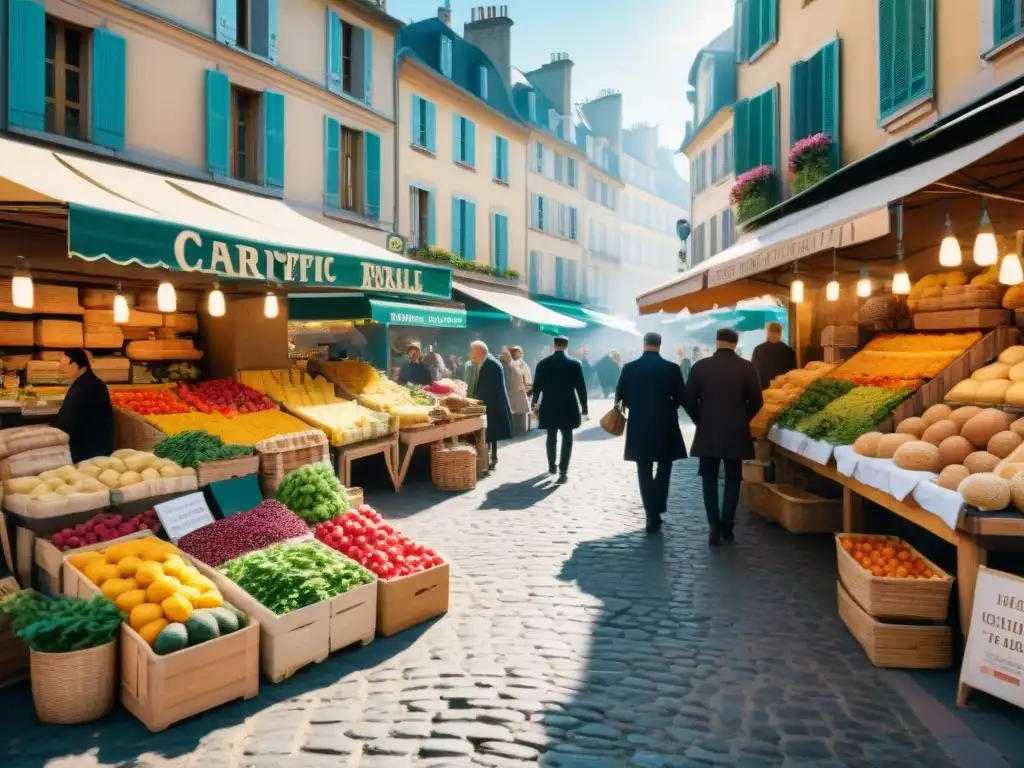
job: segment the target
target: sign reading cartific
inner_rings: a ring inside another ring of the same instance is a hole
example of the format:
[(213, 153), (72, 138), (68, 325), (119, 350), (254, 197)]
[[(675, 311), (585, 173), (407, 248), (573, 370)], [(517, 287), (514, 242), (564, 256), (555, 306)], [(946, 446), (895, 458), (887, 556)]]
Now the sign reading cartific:
[(970, 628), (962, 664), (957, 704), (964, 705), (970, 689), (980, 690), (1017, 706), (1024, 707), (1024, 578), (982, 566), (977, 576)]

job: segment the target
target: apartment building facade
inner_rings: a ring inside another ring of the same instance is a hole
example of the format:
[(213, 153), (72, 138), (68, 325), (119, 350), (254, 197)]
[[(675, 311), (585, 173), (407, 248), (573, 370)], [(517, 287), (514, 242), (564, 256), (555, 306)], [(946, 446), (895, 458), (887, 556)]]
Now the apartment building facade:
[(189, 178), (208, 181), (287, 201), (294, 208), (352, 236), (383, 246), (395, 219), (394, 174), (394, 36), (400, 24), (372, 3), (351, 1), (278, 3), (267, 0), (145, 0), (129, 3), (106, 0), (4, 0), (2, 9), (7, 23), (8, 88), (1, 89), (0, 120), (7, 133)]

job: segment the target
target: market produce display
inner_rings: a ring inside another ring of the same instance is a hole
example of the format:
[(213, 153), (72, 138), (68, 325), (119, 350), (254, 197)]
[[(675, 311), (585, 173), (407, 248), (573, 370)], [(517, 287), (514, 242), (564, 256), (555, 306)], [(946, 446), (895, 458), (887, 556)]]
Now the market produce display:
[(851, 382), (826, 378), (813, 382), (801, 396), (788, 408), (784, 411), (777, 421), (779, 427), (791, 429), (795, 427), (806, 418), (817, 413), (834, 400), (852, 390), (855, 385)]
[(423, 388), (413, 384), (409, 384), (405, 386), (414, 404), (418, 405), (431, 406), (436, 405), (436, 399), (428, 392)]
[(421, 572), (444, 563), (443, 559), (431, 549), (414, 542), (384, 522), (380, 515), (370, 507), (365, 504), (340, 516), (316, 526), (313, 531), (317, 539), (367, 568), (381, 579), (388, 580)]
[(313, 377), (298, 368), (288, 369), (254, 370), (240, 372), (239, 379), (243, 384), (281, 403), (293, 407), (328, 404), (342, 401), (336, 395), (333, 383), (321, 377)]
[(95, 595), (88, 599), (64, 596), (48, 598), (36, 592), (25, 590), (0, 601), (0, 626), (10, 620), (14, 635), (34, 651), (45, 653), (66, 653), (104, 645), (113, 640), (123, 620), (122, 613), (111, 600), (101, 595)]
[(309, 524), (313, 525), (335, 518), (351, 507), (345, 490), (330, 464), (326, 463), (317, 463), (301, 467), (285, 476), (277, 489), (277, 500)]
[(338, 596), (356, 588), (373, 582), (373, 577), (364, 568), (329, 548), (314, 541), (301, 543), (279, 544), (243, 555), (226, 563), (220, 570), (231, 580), (264, 606), (279, 616)]
[(191, 412), (193, 413), (162, 416), (146, 416), (147, 420), (167, 435), (174, 435), (187, 431), (205, 431), (218, 437), (228, 444), (254, 445), (263, 440), (280, 435), (306, 431), (310, 427), (298, 418), (275, 409), (252, 413), (235, 415), (230, 417), (218, 412), (207, 413)]
[(927, 380), (933, 378), (982, 337), (980, 333), (972, 333), (883, 335), (875, 338), (849, 360), (839, 366), (831, 375), (835, 378), (851, 381), (861, 386), (872, 386), (916, 390)]
[(228, 561), (250, 552), (290, 539), (307, 535), (309, 531), (307, 524), (278, 501), (270, 499), (263, 502), (251, 510), (233, 515), (216, 521), (185, 535), (178, 542), (178, 549), (212, 567), (217, 567)]
[(438, 396), (443, 397), (449, 395), (453, 395), (465, 398), (468, 394), (468, 386), (466, 382), (457, 379), (443, 378), (423, 387), (424, 390)]
[(916, 282), (907, 298), (908, 309), (912, 312), (929, 312), (956, 309), (994, 307), (999, 306), (1001, 287), (998, 282), (998, 265), (980, 273), (970, 280), (965, 272), (960, 270), (926, 275)]
[(110, 392), (111, 401), (114, 406), (143, 415), (159, 415), (188, 413), (191, 407), (168, 390), (157, 388), (149, 389), (115, 389)]
[(246, 414), (275, 410), (276, 406), (263, 394), (230, 378), (211, 380), (190, 384), (183, 383), (178, 386), (177, 395), (188, 404), (202, 413), (218, 412), (225, 415)]
[(78, 525), (62, 529), (51, 536), (50, 541), (54, 546), (63, 551), (108, 541), (148, 529), (155, 534), (161, 533), (161, 525), (154, 510), (147, 510), (132, 517), (126, 517), (110, 513), (101, 513)]
[(345, 360), (323, 363), (321, 369), (326, 377), (333, 383), (342, 387), (354, 395), (375, 393), (381, 381), (387, 379), (370, 365), (362, 361), (354, 359)]
[(751, 430), (754, 437), (764, 437), (779, 415), (795, 402), (812, 383), (828, 375), (834, 370), (835, 366), (816, 361), (807, 364), (803, 369), (796, 369), (773, 379), (768, 388), (763, 392), (764, 405), (750, 422)]
[(972, 373), (970, 377), (956, 384), (945, 396), (945, 401), (949, 403), (974, 403), (987, 406), (993, 405), (1020, 408), (1024, 407), (1024, 346), (1018, 345), (1006, 348), (999, 356), (996, 362), (978, 369)]
[(109, 457), (98, 457), (81, 462), (77, 465), (79, 471), (95, 478), (111, 489), (122, 489), (147, 481), (192, 476), (196, 474), (195, 469), (183, 467), (168, 458), (161, 458), (152, 453), (121, 448)]
[(84, 472), (72, 465), (67, 465), (51, 470), (47, 470), (37, 475), (13, 478), (4, 481), (4, 492), (9, 496), (26, 495), (32, 499), (44, 501), (57, 501), (64, 497), (82, 494), (98, 493), (109, 491), (109, 487), (98, 479), (98, 473)]
[(157, 457), (171, 460), (181, 467), (189, 467), (197, 469), (201, 463), (245, 457), (253, 455), (254, 450), (251, 445), (227, 444), (219, 437), (204, 430), (193, 430), (177, 433), (166, 438), (154, 446), (154, 453)]
[(847, 536), (841, 538), (843, 549), (863, 568), (874, 576), (905, 579), (940, 579), (944, 577), (934, 573), (913, 549), (900, 540), (869, 536)]
[(322, 370), (328, 379), (353, 395), (357, 396), (358, 402), (371, 410), (389, 414), (397, 418), (400, 426), (404, 427), (431, 423), (430, 415), (433, 405), (417, 404), (408, 388), (390, 381), (367, 364), (357, 360), (346, 360), (322, 364)]
[(817, 413), (806, 418), (797, 424), (797, 430), (814, 439), (838, 445), (850, 444), (863, 434), (873, 431), (911, 391), (907, 389), (892, 389), (883, 387), (861, 386), (855, 388), (830, 403)]

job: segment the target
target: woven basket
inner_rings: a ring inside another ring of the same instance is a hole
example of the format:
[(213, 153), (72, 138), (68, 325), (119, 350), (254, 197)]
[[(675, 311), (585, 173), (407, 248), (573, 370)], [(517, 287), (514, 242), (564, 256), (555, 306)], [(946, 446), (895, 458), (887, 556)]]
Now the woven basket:
[[(112, 310), (115, 298), (118, 292), (114, 290), (98, 289), (81, 289), (81, 304), (87, 309), (110, 309)], [(129, 306), (134, 306), (135, 302), (135, 296), (131, 293), (123, 293)]]
[(33, 699), (37, 716), (42, 722), (54, 724), (75, 724), (93, 721), (107, 714), (114, 705), (118, 677), (116, 640), (100, 646), (70, 653), (44, 653), (30, 650), (30, 659)]
[(83, 334), (83, 324), (77, 321), (45, 319), (35, 321), (35, 346), (50, 348), (57, 348), (82, 347), (84, 343)]
[(167, 436), (143, 417), (131, 411), (115, 407), (113, 411), (114, 417), (114, 443), (116, 449), (133, 449), (139, 451), (152, 451), (156, 444), (163, 440)]
[[(176, 291), (176, 312), (195, 312), (197, 304), (197, 293), (182, 291)], [(159, 312), (156, 290), (145, 290), (139, 292), (138, 299), (138, 305), (140, 309), (152, 312)]]
[(124, 343), (123, 333), (119, 327), (114, 325), (88, 323), (84, 325), (83, 337), (85, 347), (89, 349), (119, 349)]
[(34, 343), (34, 327), (31, 321), (6, 321), (0, 321), (0, 346), (7, 347), (31, 347)]
[(288, 435), (282, 435), (259, 442), (254, 446), (259, 456), (261, 486), (266, 497), (274, 495), (278, 486), (287, 474), (303, 466), (318, 463), (330, 463), (330, 444), (325, 434), (319, 430), (313, 429)]
[(431, 469), (432, 481), (439, 490), (448, 491), (467, 491), (475, 488), (477, 481), (477, 452), (473, 446), (465, 445), (446, 446), (434, 445), (431, 451)]

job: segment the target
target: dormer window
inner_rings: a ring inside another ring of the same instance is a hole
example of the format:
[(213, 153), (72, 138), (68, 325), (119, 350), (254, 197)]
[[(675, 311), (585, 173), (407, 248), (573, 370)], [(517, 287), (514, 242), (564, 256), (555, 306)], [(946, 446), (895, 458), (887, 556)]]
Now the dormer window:
[(534, 91), (529, 91), (527, 95), (528, 111), (528, 117), (532, 122), (536, 122), (537, 120), (536, 95)]
[(558, 134), (559, 117), (557, 113), (554, 109), (548, 109), (548, 129), (552, 132)]
[(479, 84), (479, 95), (482, 100), (487, 101), (488, 99), (488, 69), (486, 65), (480, 65), (478, 70)]
[(699, 66), (696, 90), (696, 123), (701, 124), (710, 116), (714, 99), (714, 57), (705, 54)]
[(442, 74), (448, 78), (452, 78), (453, 56), (453, 42), (451, 37), (442, 34), (440, 38), (440, 69)]

